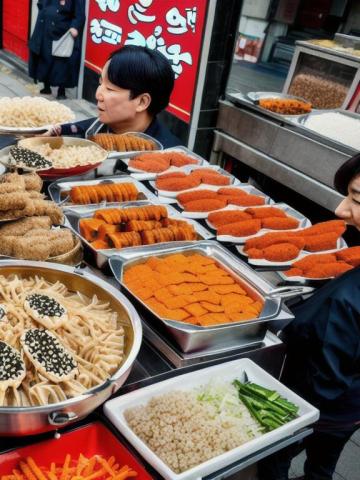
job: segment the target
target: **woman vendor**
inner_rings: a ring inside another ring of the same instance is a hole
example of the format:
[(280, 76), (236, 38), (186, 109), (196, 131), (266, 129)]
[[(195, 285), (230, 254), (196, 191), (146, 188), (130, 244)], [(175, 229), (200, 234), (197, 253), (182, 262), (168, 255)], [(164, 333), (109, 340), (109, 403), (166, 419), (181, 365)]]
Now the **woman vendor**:
[[(314, 433), (303, 441), (307, 456), (304, 468), (305, 472), (304, 480), (331, 480), (339, 457), (346, 443), (354, 432), (360, 427), (360, 265), (339, 277), (329, 282), (307, 300), (292, 310), (296, 317), (283, 331), (288, 352), (282, 382), (320, 410), (320, 418), (314, 427)], [(341, 166), (335, 176), (335, 188), (346, 197), (338, 206), (335, 214), (360, 231), (360, 153)], [(259, 480), (287, 480), (291, 460), (300, 450), (289, 447), (259, 463)]]

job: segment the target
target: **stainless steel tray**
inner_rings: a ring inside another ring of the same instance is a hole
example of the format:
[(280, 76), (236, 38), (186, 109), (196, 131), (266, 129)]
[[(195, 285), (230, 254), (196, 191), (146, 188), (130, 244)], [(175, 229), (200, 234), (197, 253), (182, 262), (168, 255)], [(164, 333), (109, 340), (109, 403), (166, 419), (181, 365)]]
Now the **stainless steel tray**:
[(294, 119), (293, 123), (297, 126), (295, 127), (305, 133), (309, 137), (313, 138), (341, 151), (345, 151), (352, 156), (358, 153), (358, 150), (355, 148), (325, 135), (306, 127), (306, 123), (309, 118), (316, 116), (323, 115), (327, 113), (338, 113), (347, 117), (355, 119), (359, 122), (360, 127), (360, 114), (340, 109), (333, 109), (331, 110), (319, 111), (315, 111), (309, 114), (305, 115), (300, 118)]
[[(74, 177), (71, 179), (60, 179), (50, 184), (48, 191), (52, 200), (56, 203), (67, 208), (79, 207), (81, 205), (72, 204), (68, 196), (63, 197), (64, 192), (69, 191), (72, 187), (79, 186), (109, 184), (134, 183), (140, 194), (137, 201), (157, 201), (157, 197), (139, 181), (127, 175), (120, 175), (116, 176), (107, 176), (92, 180), (85, 180), (81, 177)], [(104, 205), (114, 206), (115, 204), (122, 205), (127, 202), (108, 202), (104, 201), (99, 204), (88, 204), (91, 205), (97, 205), (97, 209)]]
[[(129, 247), (122, 249), (116, 249), (96, 250), (81, 236), (79, 228), (79, 221), (84, 218), (91, 218), (94, 212), (102, 207), (96, 206), (82, 206), (67, 208), (64, 211), (69, 226), (82, 241), (84, 246), (84, 252), (90, 262), (95, 264), (98, 268), (102, 269), (106, 267), (111, 256), (120, 253), (127, 252), (128, 255), (137, 257), (142, 255), (143, 250), (147, 251), (153, 245), (136, 247)], [(214, 238), (214, 234), (210, 232), (196, 221), (188, 219), (186, 221), (193, 225), (198, 235), (198, 240), (189, 243), (193, 244), (200, 240)], [(104, 208), (127, 208), (158, 204), (160, 203), (145, 202), (131, 202), (119, 204), (110, 204), (112, 205)], [(163, 205), (168, 211), (169, 217), (181, 220), (185, 220), (179, 212), (169, 205)], [(172, 245), (180, 242), (170, 242), (165, 245)]]
[[(268, 92), (259, 91), (255, 92), (248, 92), (246, 95), (251, 101), (256, 102), (260, 100), (261, 99), (267, 98), (282, 99), (291, 99), (298, 100), (306, 103), (310, 103), (304, 99), (304, 98), (288, 94), (286, 94), (279, 92)], [(284, 115), (287, 116), (292, 116), (290, 115)]]
[[(282, 299), (293, 297), (308, 292), (312, 291), (312, 288), (307, 287), (275, 289), (251, 268), (215, 241), (203, 241), (196, 244), (184, 243), (178, 246), (158, 245), (145, 249), (136, 257), (129, 257), (125, 251), (110, 258), (110, 267), (115, 277), (122, 287), (146, 309), (153, 315), (154, 320), (160, 328), (165, 328), (174, 339), (182, 351), (186, 353), (223, 347), (241, 346), (253, 342), (259, 342), (263, 340), (268, 326), (279, 319), (282, 312)], [(201, 327), (161, 317), (148, 307), (146, 303), (133, 294), (126, 286), (123, 280), (123, 275), (127, 268), (136, 264), (144, 263), (148, 257), (155, 256), (160, 257), (175, 253), (189, 254), (197, 252), (214, 259), (226, 270), (256, 298), (263, 302), (263, 308), (259, 317), (248, 321), (237, 322), (211, 327)], [(294, 318), (289, 314), (288, 319)]]
[[(139, 180), (151, 180), (155, 179), (159, 175), (172, 171), (184, 171), (185, 166), (183, 167), (173, 167), (159, 174), (155, 173), (145, 172), (127, 167), (131, 176)], [(176, 147), (165, 149), (160, 153), (164, 153), (173, 151), (177, 151), (185, 154), (193, 158), (198, 161), (198, 165), (204, 168), (210, 165), (209, 162), (186, 147), (182, 146), (176, 146)], [(120, 159), (128, 166), (129, 164), (129, 158)], [(146, 152), (140, 152), (143, 153), (148, 153)]]

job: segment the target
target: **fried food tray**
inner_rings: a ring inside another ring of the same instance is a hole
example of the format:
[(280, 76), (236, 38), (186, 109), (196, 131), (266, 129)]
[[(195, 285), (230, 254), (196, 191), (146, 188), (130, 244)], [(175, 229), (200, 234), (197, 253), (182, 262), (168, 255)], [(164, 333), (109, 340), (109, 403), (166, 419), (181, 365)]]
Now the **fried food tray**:
[[(107, 176), (92, 180), (85, 180), (81, 177), (75, 177), (69, 180), (61, 179), (50, 184), (48, 191), (51, 199), (57, 204), (67, 208), (67, 209), (76, 208), (82, 205), (72, 204), (68, 193), (74, 186), (90, 186), (106, 184), (115, 184), (130, 183), (134, 184), (138, 191), (139, 192), (137, 201), (158, 201), (157, 196), (144, 186), (145, 185), (139, 181), (127, 175), (119, 175), (117, 176)], [(128, 202), (108, 202), (104, 201), (99, 204), (87, 204), (90, 205), (97, 205), (97, 208), (101, 208), (106, 205), (122, 205)]]
[[(92, 247), (90, 243), (83, 238), (80, 233), (79, 224), (80, 220), (84, 218), (91, 218), (96, 210), (103, 209), (100, 205), (95, 206), (82, 206), (67, 208), (63, 211), (70, 227), (81, 240), (84, 246), (84, 252), (90, 263), (101, 269), (106, 267), (110, 257), (120, 252), (128, 252), (128, 255), (141, 256), (144, 248), (146, 252), (151, 246), (128, 247), (120, 250), (115, 248), (111, 249), (97, 250)], [(199, 240), (210, 239), (214, 237), (207, 229), (194, 220), (186, 219), (188, 223), (194, 226), (198, 239), (191, 243), (195, 243)], [(158, 203), (145, 201), (143, 202), (130, 202), (118, 204), (114, 203), (104, 208), (122, 208), (139, 207), (149, 205), (161, 205)], [(175, 219), (184, 220), (179, 212), (169, 205), (162, 205), (167, 209), (169, 217)], [(180, 242), (169, 242), (170, 245), (175, 244)]]

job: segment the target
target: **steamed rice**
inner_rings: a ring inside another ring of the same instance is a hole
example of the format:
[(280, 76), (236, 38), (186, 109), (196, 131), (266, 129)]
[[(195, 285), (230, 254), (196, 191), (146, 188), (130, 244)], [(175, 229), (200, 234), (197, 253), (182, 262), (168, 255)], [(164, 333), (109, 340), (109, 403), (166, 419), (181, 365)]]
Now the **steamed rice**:
[[(180, 473), (237, 447), (261, 435), (260, 426), (251, 416), (247, 409), (239, 399), (235, 387), (227, 384), (229, 406), (224, 410), (220, 396), (217, 404), (215, 396), (211, 394), (215, 402), (207, 402), (205, 390), (176, 391), (152, 398), (147, 404), (126, 410), (124, 414), (126, 421), (135, 434), (165, 463), (176, 473)], [(236, 400), (236, 412), (231, 412), (234, 399)]]

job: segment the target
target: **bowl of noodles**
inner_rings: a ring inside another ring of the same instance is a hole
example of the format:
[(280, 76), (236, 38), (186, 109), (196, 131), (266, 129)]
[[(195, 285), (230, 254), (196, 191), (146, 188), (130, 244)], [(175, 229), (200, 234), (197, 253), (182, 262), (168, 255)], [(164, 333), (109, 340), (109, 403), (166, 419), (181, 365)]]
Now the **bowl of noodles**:
[(52, 168), (38, 170), (38, 174), (44, 179), (55, 180), (55, 179), (84, 174), (98, 167), (108, 156), (108, 152), (98, 145), (90, 140), (72, 137), (31, 137), (19, 141), (18, 146), (31, 150), (52, 163)]
[[(140, 318), (131, 303), (115, 287), (89, 273), (67, 266), (43, 262), (4, 260), (0, 267), (0, 366), (0, 436), (27, 435), (53, 430), (86, 416), (101, 404), (123, 384), (128, 376), (141, 346), (142, 332)], [(42, 352), (38, 338), (48, 338), (51, 347)], [(8, 375), (6, 368), (9, 359), (15, 359), (15, 374), (12, 369)]]
[(46, 131), (54, 124), (70, 122), (75, 119), (75, 115), (70, 108), (56, 101), (51, 101), (41, 97), (34, 97), (27, 96), (23, 97), (4, 97), (0, 98), (0, 131), (10, 133), (40, 133)]

